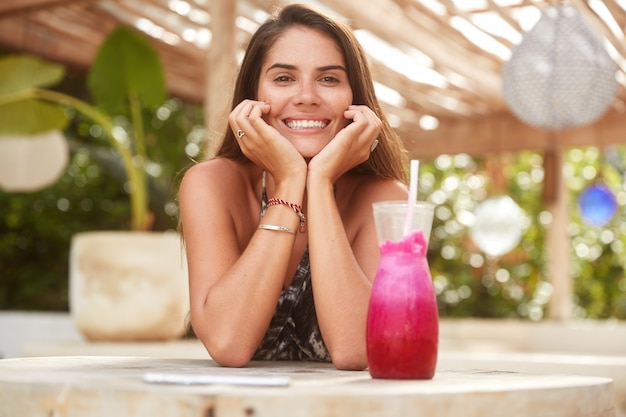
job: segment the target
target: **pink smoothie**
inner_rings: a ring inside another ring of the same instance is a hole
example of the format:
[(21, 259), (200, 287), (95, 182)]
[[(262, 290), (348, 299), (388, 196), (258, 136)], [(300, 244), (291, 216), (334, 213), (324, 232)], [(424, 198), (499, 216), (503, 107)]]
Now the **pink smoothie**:
[(398, 379), (431, 379), (434, 375), (436, 366), (438, 349), (438, 309), (430, 272), (426, 257), (427, 244), (422, 233), (418, 231), (408, 235), (399, 242), (386, 241), (380, 245), (381, 257), (371, 294), (367, 320), (367, 351), (370, 375), (375, 378)]

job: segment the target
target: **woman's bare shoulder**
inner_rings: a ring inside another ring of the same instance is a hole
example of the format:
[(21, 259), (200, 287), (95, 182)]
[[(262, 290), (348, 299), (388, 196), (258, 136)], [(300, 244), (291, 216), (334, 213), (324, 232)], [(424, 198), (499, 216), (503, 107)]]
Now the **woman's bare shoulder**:
[(225, 175), (236, 170), (236, 162), (221, 158), (217, 158), (196, 163), (189, 168), (185, 173), (183, 178), (191, 177), (192, 178), (200, 177), (205, 178), (210, 178), (214, 175)]
[(181, 184), (181, 190), (189, 186), (194, 187), (220, 187), (224, 186), (228, 187), (232, 186), (241, 181), (244, 169), (242, 165), (233, 161), (221, 158), (218, 158), (200, 162), (194, 165), (185, 172)]
[(202, 205), (202, 201), (214, 205), (221, 201), (231, 200), (237, 196), (247, 195), (246, 190), (249, 180), (247, 179), (249, 174), (246, 165), (229, 160), (223, 159), (213, 159), (198, 163), (191, 167), (184, 175), (180, 184), (179, 193), (179, 199), (182, 203), (186, 201), (192, 201), (196, 204)]
[(391, 179), (384, 179), (373, 176), (354, 176), (348, 179), (348, 189), (352, 191), (351, 200), (356, 201), (372, 201), (383, 200), (404, 199), (407, 195), (407, 188), (405, 184), (397, 180)]
[(372, 203), (379, 201), (394, 200), (403, 200), (407, 198), (408, 194), (407, 187), (400, 181), (389, 179), (383, 179), (373, 176), (353, 176), (349, 178), (344, 178), (344, 183), (337, 187), (337, 203), (340, 210), (345, 218), (357, 218), (361, 219), (366, 218), (365, 214), (371, 213)]

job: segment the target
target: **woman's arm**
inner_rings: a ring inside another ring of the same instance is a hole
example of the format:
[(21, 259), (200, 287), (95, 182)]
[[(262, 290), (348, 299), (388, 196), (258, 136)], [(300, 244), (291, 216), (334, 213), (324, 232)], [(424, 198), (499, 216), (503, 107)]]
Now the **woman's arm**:
[[(398, 182), (363, 177), (356, 184), (357, 189), (346, 190), (338, 189), (336, 193), (341, 194), (346, 208), (341, 210), (347, 217), (342, 219), (332, 187), (339, 178), (351, 169), (369, 158), (371, 145), (380, 132), (381, 122), (371, 110), (364, 106), (350, 106), (344, 117), (354, 120), (336, 136), (309, 164), (307, 180), (307, 207), (309, 223), (308, 229), (313, 291), (320, 330), (335, 366), (341, 369), (364, 369), (367, 365), (366, 345), (365, 336), (367, 311), (372, 282), (376, 271), (379, 255), (371, 205), (373, 201), (405, 199), (407, 194), (406, 188)], [(349, 239), (346, 229), (346, 224), (351, 226)]]
[[(308, 197), (309, 245), (314, 296), (319, 325), (334, 364), (338, 369), (363, 369), (367, 366), (366, 343), (365, 336), (367, 312), (372, 283), (376, 272), (379, 256), (379, 251), (372, 213), (372, 203), (376, 201), (406, 199), (407, 193), (403, 185), (394, 181), (374, 180), (376, 184), (369, 184), (352, 194), (347, 210), (350, 218), (341, 219), (331, 184), (320, 179), (312, 179), (308, 183)], [(348, 223), (350, 228), (348, 233), (345, 228)], [(349, 241), (348, 234), (355, 237)]]
[[(240, 165), (220, 159), (197, 164), (185, 174), (180, 189), (180, 208), (189, 269), (191, 320), (195, 333), (205, 346), (213, 359), (224, 366), (243, 366), (250, 360), (266, 332), (282, 288), (295, 237), (291, 233), (257, 230), (258, 223), (258, 206), (250, 203), (249, 190)], [(293, 213), (268, 209), (262, 222), (297, 229), (298, 221)], [(302, 198), (305, 180), (295, 177), (290, 181), (285, 181), (279, 185), (281, 194), (296, 201)]]

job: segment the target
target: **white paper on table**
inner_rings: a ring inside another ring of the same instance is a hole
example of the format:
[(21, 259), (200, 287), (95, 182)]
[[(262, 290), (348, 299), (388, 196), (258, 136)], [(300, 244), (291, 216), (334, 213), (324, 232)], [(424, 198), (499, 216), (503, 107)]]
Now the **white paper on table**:
[(218, 384), (233, 385), (264, 386), (288, 386), (291, 378), (283, 376), (246, 376), (224, 375), (188, 374), (152, 373), (144, 373), (143, 378), (144, 382), (152, 383), (173, 384), (196, 385)]

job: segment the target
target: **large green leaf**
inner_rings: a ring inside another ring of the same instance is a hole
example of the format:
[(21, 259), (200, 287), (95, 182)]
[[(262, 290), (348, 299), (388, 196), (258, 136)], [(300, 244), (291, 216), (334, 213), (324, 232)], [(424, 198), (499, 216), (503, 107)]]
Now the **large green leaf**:
[(54, 104), (38, 101), (33, 98), (32, 93), (34, 88), (49, 86), (56, 84), (62, 80), (65, 74), (63, 66), (45, 61), (29, 55), (8, 55), (0, 59), (0, 134), (5, 135), (13, 134), (22, 135), (36, 134), (54, 129), (63, 129), (68, 124), (68, 120), (63, 109)]
[(0, 97), (36, 87), (41, 87), (50, 86), (56, 84), (62, 80), (65, 74), (63, 66), (45, 61), (35, 57), (27, 55), (8, 55), (0, 59)]
[(143, 34), (127, 27), (120, 26), (110, 34), (100, 48), (88, 76), (88, 87), (97, 105), (111, 115), (125, 113), (128, 106), (128, 98), (130, 94), (137, 94), (143, 103), (149, 107), (155, 108), (163, 104), (166, 99), (166, 89), (164, 72), (158, 54)]
[(30, 99), (4, 105), (0, 105), (0, 137), (3, 135), (32, 135), (56, 129), (61, 130), (65, 129), (69, 121), (65, 114), (64, 110), (57, 105)]

